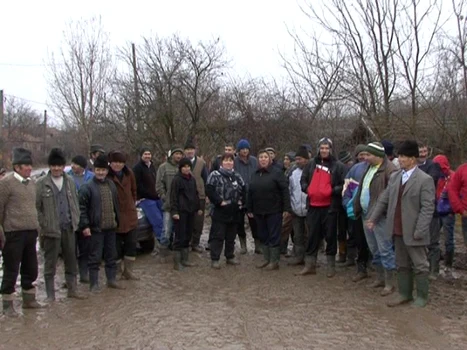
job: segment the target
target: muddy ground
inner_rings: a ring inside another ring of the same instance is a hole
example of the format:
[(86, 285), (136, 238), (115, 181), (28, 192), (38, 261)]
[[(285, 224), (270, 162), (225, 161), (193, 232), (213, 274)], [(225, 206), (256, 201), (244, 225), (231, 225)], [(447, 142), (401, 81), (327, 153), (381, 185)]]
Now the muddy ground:
[[(399, 349), (467, 349), (467, 280), (465, 271), (457, 268), (454, 280), (441, 277), (432, 284), (430, 304), (423, 310), (408, 306), (390, 309), (384, 305), (387, 298), (380, 297), (377, 290), (368, 289), (369, 280), (356, 284), (350, 281), (354, 268), (339, 269), (336, 278), (326, 279), (323, 265), (316, 276), (297, 277), (293, 275), (301, 267), (288, 267), (283, 257), (279, 271), (268, 272), (255, 269), (254, 265), (261, 257), (252, 253), (240, 257), (242, 265), (233, 267), (223, 265), (220, 271), (211, 269), (208, 252), (190, 255), (200, 266), (180, 272), (173, 271), (171, 263), (162, 264), (148, 253), (138, 256), (136, 272), (142, 277), (141, 281), (122, 281), (128, 288), (123, 291), (107, 290), (84, 301), (65, 299), (66, 290), (60, 289), (59, 300), (46, 309), (38, 311), (25, 310), (23, 316), (17, 319), (0, 318), (0, 349)], [(467, 255), (463, 246), (458, 245), (457, 266), (465, 269)], [(38, 282), (40, 300), (45, 299), (42, 276)], [(80, 285), (81, 291), (86, 291), (88, 286)], [(62, 283), (57, 279), (57, 289)]]

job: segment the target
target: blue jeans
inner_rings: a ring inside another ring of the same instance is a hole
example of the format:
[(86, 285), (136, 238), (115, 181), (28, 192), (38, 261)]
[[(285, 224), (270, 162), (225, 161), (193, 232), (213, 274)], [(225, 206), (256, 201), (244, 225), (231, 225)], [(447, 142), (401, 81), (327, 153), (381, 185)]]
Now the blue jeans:
[[(372, 262), (374, 266), (380, 266), (382, 265), (385, 270), (395, 270), (396, 266), (395, 261), (395, 257), (394, 246), (392, 241), (386, 231), (387, 228), (386, 223), (386, 218), (382, 218), (375, 226), (374, 230), (369, 230), (364, 224), (364, 230), (367, 243), (370, 250), (372, 254), (373, 258)], [(365, 217), (363, 221), (367, 221)]]
[(442, 216), (438, 219), (440, 219), (440, 227), (444, 230), (445, 236), (445, 253), (454, 253), (455, 247), (454, 233), (455, 221), (455, 216), (454, 214), (450, 214), (448, 215)]
[(164, 219), (164, 213), (162, 209), (162, 200), (154, 200), (146, 199), (141, 201), (139, 205), (142, 209), (147, 219), (151, 225), (155, 236), (161, 245), (168, 246), (169, 243), (167, 239), (165, 234)]

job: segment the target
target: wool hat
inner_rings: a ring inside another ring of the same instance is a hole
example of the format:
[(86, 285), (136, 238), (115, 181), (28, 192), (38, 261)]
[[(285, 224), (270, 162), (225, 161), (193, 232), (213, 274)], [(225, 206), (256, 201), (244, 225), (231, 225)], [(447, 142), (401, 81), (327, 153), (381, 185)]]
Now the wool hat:
[(113, 162), (126, 163), (126, 155), (123, 153), (119, 151), (111, 151), (108, 156), (108, 160), (110, 163)]
[(356, 147), (354, 152), (355, 156), (357, 156), (362, 152), (366, 152), (367, 145), (363, 144), (358, 144)]
[(98, 144), (93, 144), (95, 145), (91, 145), (90, 149), (90, 153), (100, 152), (101, 153), (105, 153), (105, 151), (102, 145)]
[(182, 147), (178, 146), (175, 146), (171, 148), (170, 152), (169, 157), (173, 156), (174, 153), (179, 152), (183, 154), (184, 154), (184, 149), (183, 151)]
[(400, 146), (398, 150), (398, 154), (404, 156), (409, 157), (413, 157), (418, 158), (419, 156), (419, 147), (417, 142), (413, 140), (405, 140)]
[(338, 160), (345, 164), (346, 163), (352, 160), (352, 158), (349, 152), (347, 151), (340, 151), (338, 155)]
[(87, 167), (87, 161), (85, 157), (81, 155), (76, 155), (78, 156), (73, 157), (71, 161), (73, 163), (79, 166), (84, 169)]
[(150, 152), (152, 153), (150, 148), (148, 147), (144, 147), (144, 146), (140, 148), (139, 153), (140, 157), (146, 152)]
[(250, 144), (247, 139), (241, 139), (237, 144), (237, 151), (238, 151), (242, 149), (251, 149)]
[(60, 148), (52, 148), (49, 154), (48, 159), (48, 165), (51, 166), (63, 166), (66, 164), (66, 160), (65, 156), (63, 152)]
[(107, 156), (102, 154), (103, 155), (99, 155), (94, 162), (94, 168), (103, 168), (107, 169), (109, 164)]
[(187, 140), (186, 144), (185, 142), (184, 150), (189, 149), (196, 149), (196, 146), (195, 146), (193, 141), (191, 140)]
[(190, 159), (185, 157), (181, 159), (178, 165), (179, 169), (183, 168), (184, 166), (189, 165), (191, 169), (192, 165), (192, 163)]
[(309, 159), (309, 152), (306, 146), (307, 145), (301, 145), (295, 155), (295, 157), (300, 157), (305, 159)]
[(384, 158), (386, 154), (385, 155), (385, 150), (383, 145), (379, 142), (373, 142), (368, 144), (365, 150), (370, 154), (371, 154), (377, 157)]
[(30, 151), (26, 149), (19, 147), (18, 148), (14, 148), (12, 154), (12, 165), (32, 165), (32, 155)]
[(276, 154), (276, 152), (274, 148), (272, 147), (268, 147), (264, 149), (266, 150), (264, 151), (270, 152), (274, 152), (272, 153)]
[(381, 143), (383, 146), (385, 150), (386, 155), (391, 156), (394, 154), (394, 145), (388, 140), (382, 140)]
[(295, 159), (296, 153), (292, 151), (287, 153), (284, 155), (288, 157), (290, 161), (294, 161)]
[(332, 140), (330, 138), (324, 137), (320, 139), (318, 143), (318, 149), (321, 145), (325, 144), (329, 145), (332, 150), (333, 145)]

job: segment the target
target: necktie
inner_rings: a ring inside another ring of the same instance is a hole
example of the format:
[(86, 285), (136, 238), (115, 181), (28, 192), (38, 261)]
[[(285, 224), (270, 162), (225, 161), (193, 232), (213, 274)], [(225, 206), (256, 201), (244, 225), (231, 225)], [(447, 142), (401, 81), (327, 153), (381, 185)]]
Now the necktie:
[(402, 179), (402, 185), (404, 185), (407, 181), (409, 177), (407, 172), (403, 172)]

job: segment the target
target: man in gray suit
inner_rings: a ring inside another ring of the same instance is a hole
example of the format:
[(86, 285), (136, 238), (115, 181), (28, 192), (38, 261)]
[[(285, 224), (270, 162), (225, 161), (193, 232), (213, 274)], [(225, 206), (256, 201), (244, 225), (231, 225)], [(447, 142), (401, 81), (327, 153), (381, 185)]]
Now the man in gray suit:
[(378, 221), (383, 218), (386, 212), (387, 220), (387, 233), (393, 237), (395, 246), (396, 264), (398, 275), (399, 296), (394, 300), (386, 304), (391, 307), (407, 303), (413, 300), (412, 294), (414, 276), (417, 292), (417, 297), (414, 303), (417, 306), (422, 307), (426, 305), (428, 299), (429, 279), (429, 265), (427, 257), (427, 247), (430, 242), (430, 225), (435, 207), (435, 190), (433, 179), (417, 167), (417, 160), (419, 153), (417, 142), (409, 140), (404, 142), (399, 149), (399, 160), (401, 169), (393, 174), (390, 179), (387, 188), (379, 198), (375, 208), (366, 224), (369, 229), (373, 229)]

